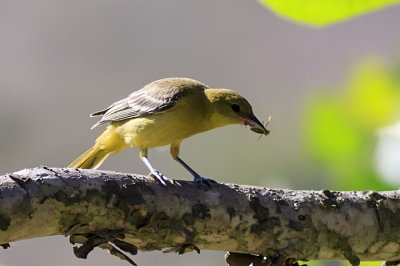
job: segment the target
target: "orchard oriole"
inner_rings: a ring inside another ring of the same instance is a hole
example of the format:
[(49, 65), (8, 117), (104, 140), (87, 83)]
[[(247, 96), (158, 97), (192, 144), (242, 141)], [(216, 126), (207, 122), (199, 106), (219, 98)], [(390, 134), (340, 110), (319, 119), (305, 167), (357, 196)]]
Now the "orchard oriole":
[(194, 176), (194, 180), (209, 183), (213, 181), (203, 178), (187, 165), (179, 156), (180, 145), (183, 140), (195, 134), (231, 124), (240, 124), (249, 125), (254, 132), (266, 135), (270, 133), (254, 115), (251, 106), (247, 100), (234, 91), (226, 89), (213, 89), (195, 80), (186, 78), (167, 78), (152, 82), (141, 89), (132, 93), (126, 98), (116, 102), (105, 109), (91, 114), (91, 116), (102, 116), (101, 120), (96, 123), (91, 129), (106, 123), (110, 123), (107, 128), (96, 140), (95, 145), (70, 164), (70, 168), (97, 168), (110, 155), (118, 153), (127, 147), (138, 147), (140, 151), (140, 156), (142, 160), (154, 176), (164, 185), (167, 178), (153, 168), (148, 159), (148, 149), (169, 144), (171, 156), (190, 172)]

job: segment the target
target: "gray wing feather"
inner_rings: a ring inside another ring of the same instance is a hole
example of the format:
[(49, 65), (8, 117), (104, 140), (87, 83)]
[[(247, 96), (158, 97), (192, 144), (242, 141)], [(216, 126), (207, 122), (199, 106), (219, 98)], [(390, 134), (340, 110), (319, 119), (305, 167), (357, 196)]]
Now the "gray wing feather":
[(121, 100), (120, 100), (114, 103), (108, 107), (104, 109), (90, 114), (90, 117), (93, 117), (103, 115), (109, 110), (115, 106), (120, 104), (122, 102), (126, 100), (126, 98)]
[(120, 121), (138, 117), (142, 117), (148, 115), (164, 111), (175, 106), (185, 93), (187, 88), (203, 89), (207, 87), (199, 82), (190, 79), (174, 78), (170, 78), (153, 82), (147, 85), (143, 88), (130, 94), (127, 98), (117, 101), (105, 109), (91, 114), (91, 116), (103, 115), (100, 121), (93, 125), (92, 129), (107, 122)]

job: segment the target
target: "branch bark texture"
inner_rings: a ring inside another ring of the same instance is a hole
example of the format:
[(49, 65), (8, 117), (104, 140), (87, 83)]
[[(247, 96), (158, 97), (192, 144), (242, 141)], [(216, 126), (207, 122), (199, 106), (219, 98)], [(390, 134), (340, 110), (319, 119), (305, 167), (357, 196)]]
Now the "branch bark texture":
[(279, 262), (302, 260), (349, 260), (354, 266), (361, 260), (381, 260), (400, 261), (400, 191), (375, 192), (371, 191), (348, 192), (320, 191), (299, 191), (267, 188), (230, 184), (216, 184), (211, 187), (203, 184), (186, 181), (177, 181), (164, 187), (151, 177), (106, 171), (40, 167), (0, 176), (0, 244), (31, 238), (55, 235), (70, 235), (73, 242), (87, 245), (75, 249), (75, 255), (85, 257), (96, 245), (117, 253), (109, 243), (133, 254), (137, 249), (142, 251), (161, 250), (181, 253), (200, 249), (229, 251), (233, 253), (259, 254), (271, 258), (280, 258)]

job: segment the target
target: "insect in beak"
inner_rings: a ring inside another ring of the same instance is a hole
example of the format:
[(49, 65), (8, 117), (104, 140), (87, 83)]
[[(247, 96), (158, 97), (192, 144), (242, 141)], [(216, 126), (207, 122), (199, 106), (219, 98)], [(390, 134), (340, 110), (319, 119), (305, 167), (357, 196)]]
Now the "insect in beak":
[[(267, 127), (271, 119), (271, 117), (270, 115), (266, 123), (265, 124), (263, 120), (262, 123), (265, 129)], [(257, 142), (260, 140), (263, 135), (264, 134), (260, 134), (259, 139), (258, 137)], [(271, 131), (267, 130), (269, 134), (269, 132)]]
[(270, 120), (270, 117), (269, 119), (265, 125), (261, 122), (253, 115), (252, 115), (248, 117), (240, 116), (239, 117), (244, 125), (248, 125), (252, 128), (250, 128), (253, 132), (264, 135), (267, 135), (271, 132), (265, 128), (268, 124)]

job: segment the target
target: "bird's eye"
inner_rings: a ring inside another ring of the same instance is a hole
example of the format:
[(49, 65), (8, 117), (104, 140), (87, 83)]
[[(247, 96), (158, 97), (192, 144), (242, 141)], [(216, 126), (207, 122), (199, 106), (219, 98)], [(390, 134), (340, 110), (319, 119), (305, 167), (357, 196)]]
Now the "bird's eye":
[(239, 112), (240, 110), (240, 106), (237, 104), (232, 104), (231, 107), (234, 112)]

